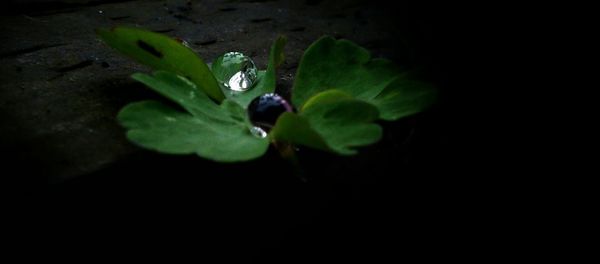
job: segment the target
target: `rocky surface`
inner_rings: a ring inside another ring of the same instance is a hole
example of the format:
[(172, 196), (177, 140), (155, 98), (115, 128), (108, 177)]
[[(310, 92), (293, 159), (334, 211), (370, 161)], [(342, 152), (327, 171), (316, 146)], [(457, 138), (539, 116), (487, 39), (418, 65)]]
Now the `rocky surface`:
[(289, 37), (285, 50), (287, 60), (279, 73), (279, 92), (289, 98), (292, 79), (303, 50), (313, 41), (325, 34), (341, 38), (348, 38), (370, 49), (376, 55), (393, 59), (402, 64), (414, 63), (411, 52), (417, 46), (397, 36), (407, 36), (408, 23), (403, 27), (396, 24), (385, 25), (381, 20), (390, 12), (358, 1), (343, 2), (297, 1), (237, 2), (225, 1), (125, 1), (114, 3), (103, 3), (99, 1), (71, 1), (59, 6), (53, 1), (41, 1), (55, 4), (55, 9), (21, 9), (22, 13), (2, 17), (1, 29), (3, 41), (0, 47), (0, 101), (0, 111), (3, 115), (2, 142), (18, 155), (30, 161), (53, 181), (60, 181), (95, 171), (140, 150), (125, 141), (123, 130), (114, 122), (117, 111), (126, 104), (153, 95), (127, 77), (132, 73), (146, 69), (115, 52), (98, 40), (94, 33), (94, 28), (121, 25), (138, 26), (185, 40), (206, 60), (210, 61), (226, 51), (241, 51), (253, 57), (260, 68), (265, 68), (270, 44), (280, 33)]

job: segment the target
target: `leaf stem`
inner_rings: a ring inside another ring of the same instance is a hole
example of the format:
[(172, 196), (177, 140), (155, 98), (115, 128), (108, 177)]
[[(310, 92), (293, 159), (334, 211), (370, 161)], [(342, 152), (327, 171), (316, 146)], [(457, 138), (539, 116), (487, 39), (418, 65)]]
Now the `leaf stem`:
[(292, 167), (292, 173), (300, 180), (305, 183), (309, 180), (304, 176), (304, 172), (300, 164), (298, 157), (297, 157), (295, 148), (293, 144), (283, 142), (275, 141), (273, 144), (280, 154), (283, 159), (289, 162)]

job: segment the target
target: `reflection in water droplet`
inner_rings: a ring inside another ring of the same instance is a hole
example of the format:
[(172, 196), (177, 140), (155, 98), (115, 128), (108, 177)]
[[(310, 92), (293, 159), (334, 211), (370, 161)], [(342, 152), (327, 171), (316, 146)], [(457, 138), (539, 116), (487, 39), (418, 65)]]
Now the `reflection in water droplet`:
[(283, 98), (279, 95), (274, 93), (267, 93), (269, 94), (264, 94), (252, 100), (248, 106), (247, 109), (248, 118), (253, 125), (258, 126), (268, 131), (275, 125), (279, 116), (285, 112), (293, 112), (292, 106)]
[(251, 128), (250, 131), (254, 136), (261, 138), (266, 138), (267, 136), (267, 132), (261, 128), (255, 126)]
[(216, 59), (211, 67), (214, 75), (222, 85), (234, 91), (245, 91), (253, 87), (257, 80), (257, 75), (258, 71), (253, 61), (247, 56), (239, 52), (228, 52)]

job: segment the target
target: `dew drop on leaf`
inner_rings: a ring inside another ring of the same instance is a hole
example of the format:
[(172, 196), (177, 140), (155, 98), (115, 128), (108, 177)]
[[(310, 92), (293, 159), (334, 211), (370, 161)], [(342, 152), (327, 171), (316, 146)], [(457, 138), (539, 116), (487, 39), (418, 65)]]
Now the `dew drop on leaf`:
[(267, 132), (261, 128), (256, 126), (254, 126), (250, 128), (250, 130), (251, 134), (259, 138), (263, 138), (267, 137)]
[(282, 113), (287, 112), (293, 112), (292, 106), (283, 98), (279, 95), (274, 93), (269, 93), (258, 97), (253, 100), (249, 105), (247, 110), (249, 119), (253, 125), (261, 128), (268, 131), (274, 126), (278, 118)]
[(256, 84), (258, 71), (254, 62), (247, 56), (240, 52), (228, 52), (216, 59), (212, 65), (212, 71), (217, 80), (225, 87), (234, 91), (247, 91)]

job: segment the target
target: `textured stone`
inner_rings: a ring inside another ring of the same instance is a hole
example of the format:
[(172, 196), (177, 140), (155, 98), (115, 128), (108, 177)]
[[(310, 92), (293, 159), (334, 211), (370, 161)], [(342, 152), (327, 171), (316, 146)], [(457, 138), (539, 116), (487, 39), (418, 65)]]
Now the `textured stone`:
[(95, 28), (122, 25), (138, 26), (186, 40), (201, 57), (209, 62), (226, 51), (240, 51), (253, 57), (259, 68), (265, 68), (270, 44), (280, 34), (288, 35), (289, 41), (285, 49), (286, 60), (278, 74), (278, 92), (288, 99), (294, 74), (303, 51), (313, 41), (325, 34), (348, 38), (371, 49), (375, 55), (385, 55), (403, 63), (398, 58), (408, 57), (400, 42), (389, 42), (390, 37), (399, 35), (403, 29), (390, 26), (386, 28), (377, 23), (381, 10), (348, 3), (325, 3), (317, 6), (295, 1), (264, 2), (194, 1), (132, 1), (102, 4), (97, 1), (76, 1), (55, 10), (24, 9), (29, 15), (2, 16), (0, 28), (5, 40), (0, 46), (1, 73), (0, 90), (0, 110), (3, 114), (3, 143), (40, 163), (41, 169), (52, 180), (61, 180), (89, 173), (140, 150), (126, 141), (123, 132), (114, 119), (118, 110), (127, 103), (154, 95), (129, 79), (131, 73), (148, 70), (118, 54), (99, 41), (93, 32)]

